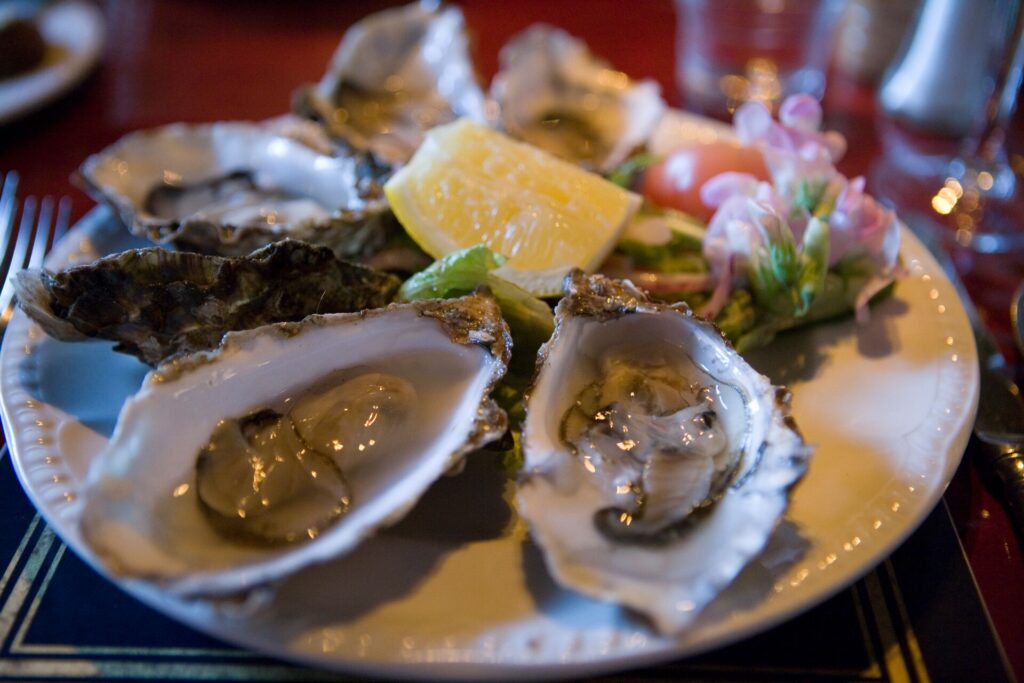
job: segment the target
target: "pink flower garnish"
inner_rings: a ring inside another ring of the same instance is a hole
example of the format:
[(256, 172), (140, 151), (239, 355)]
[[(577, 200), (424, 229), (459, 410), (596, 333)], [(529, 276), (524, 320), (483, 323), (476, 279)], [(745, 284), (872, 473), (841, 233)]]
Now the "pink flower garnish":
[(766, 107), (759, 102), (747, 102), (737, 110), (734, 119), (734, 127), (739, 138), (744, 144), (760, 146), (777, 190), (785, 195), (794, 195), (802, 185), (821, 190), (837, 173), (833, 165), (845, 154), (846, 142), (842, 135), (834, 131), (820, 132), (822, 113), (819, 103), (810, 95), (795, 95), (786, 99), (780, 107), (780, 121), (775, 121)]
[(738, 108), (734, 116), (734, 127), (739, 138), (746, 145), (759, 144), (767, 148), (799, 155), (805, 158), (817, 158), (823, 151), (828, 161), (836, 164), (846, 151), (845, 137), (835, 131), (821, 132), (822, 111), (820, 105), (812, 96), (800, 94), (787, 98), (780, 107), (780, 118), (778, 122), (773, 119), (769, 110), (760, 102), (747, 102)]
[(834, 165), (847, 149), (841, 133), (820, 131), (823, 115), (819, 103), (808, 95), (790, 96), (781, 106), (777, 122), (760, 102), (746, 103), (736, 113), (733, 125), (741, 142), (761, 149), (773, 180), (768, 184), (747, 173), (727, 172), (708, 179), (700, 189), (701, 202), (716, 209), (708, 225), (702, 251), (710, 269), (710, 279), (691, 278), (684, 283), (690, 286), (714, 284), (710, 298), (698, 313), (713, 319), (728, 302), (732, 287), (744, 283), (750, 261), (764, 257), (766, 244), (792, 245), (803, 258), (823, 258), (822, 230), (815, 230), (813, 247), (803, 244), (813, 213), (827, 225), (829, 268), (848, 258), (867, 258), (874, 270), (853, 299), (857, 320), (866, 321), (868, 301), (899, 275), (898, 257), (900, 225), (895, 215), (864, 192), (865, 180), (861, 177), (850, 180), (839, 173)]
[(845, 138), (837, 132), (821, 132), (822, 111), (818, 101), (806, 94), (789, 97), (780, 108), (778, 122), (764, 105), (753, 101), (742, 105), (736, 112), (733, 125), (741, 142), (761, 148), (774, 183), (764, 183), (745, 173), (723, 173), (708, 180), (701, 188), (701, 201), (717, 209), (708, 226), (702, 250), (716, 282), (711, 298), (699, 313), (714, 317), (727, 302), (732, 286), (744, 277), (746, 263), (765, 240), (775, 240), (772, 225), (787, 224), (797, 244), (801, 244), (811, 216), (805, 201), (818, 202), (818, 208), (832, 206), (830, 215), (820, 216), (829, 223), (829, 267), (849, 256), (865, 255), (875, 264), (876, 272), (857, 294), (854, 304), (858, 320), (866, 320), (868, 299), (889, 284), (898, 274), (899, 223), (895, 215), (864, 193), (864, 178), (848, 180), (833, 167), (846, 151)]
[(875, 274), (858, 292), (854, 303), (857, 320), (862, 323), (868, 320), (868, 303), (872, 297), (893, 281), (898, 274), (898, 254), (900, 238), (899, 222), (894, 212), (883, 207), (864, 191), (864, 177), (859, 177), (847, 182), (837, 196), (835, 207), (829, 219), (830, 229), (830, 266), (850, 255), (863, 254), (873, 261), (877, 269)]
[(896, 264), (899, 244), (899, 224), (894, 212), (883, 207), (875, 200), (864, 192), (865, 180), (862, 176), (847, 182), (838, 196), (829, 220), (831, 230), (830, 261), (834, 264), (850, 253), (862, 252), (870, 256), (880, 268), (891, 268)]
[(735, 172), (725, 172), (708, 179), (700, 188), (701, 201), (712, 208), (719, 208), (729, 198), (736, 195), (755, 197), (758, 193), (762, 185), (768, 185), (751, 174)]
[(697, 312), (701, 315), (713, 319), (728, 301), (734, 279), (741, 276), (745, 269), (741, 267), (749, 259), (753, 251), (763, 243), (766, 235), (770, 238), (774, 237), (785, 213), (784, 200), (775, 193), (770, 184), (758, 181), (750, 175), (731, 173), (720, 175), (706, 183), (705, 188), (715, 180), (722, 186), (709, 189), (710, 194), (732, 187), (734, 192), (724, 197), (708, 226), (703, 242), (703, 254), (715, 279), (715, 286), (711, 297)]

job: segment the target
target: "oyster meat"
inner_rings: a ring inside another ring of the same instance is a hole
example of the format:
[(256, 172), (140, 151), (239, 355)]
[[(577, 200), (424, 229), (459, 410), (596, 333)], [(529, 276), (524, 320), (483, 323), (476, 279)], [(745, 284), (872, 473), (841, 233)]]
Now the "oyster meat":
[(128, 251), (53, 274), (41, 269), (20, 271), (16, 276), (15, 284), (19, 306), (52, 337), (65, 341), (99, 338), (119, 342), (114, 349), (132, 354), (151, 366), (176, 353), (213, 349), (227, 331), (249, 329), (273, 322), (296, 321), (315, 313), (353, 312), (387, 305), (401, 284), (397, 277), (338, 259), (330, 249), (286, 239), (244, 257), (226, 258), (152, 248)]
[(512, 136), (597, 172), (607, 173), (623, 162), (634, 149), (646, 143), (665, 109), (658, 84), (650, 80), (636, 82), (591, 54), (584, 43), (560, 29), (540, 24), (531, 27), (511, 40), (500, 52), (500, 70), (492, 82), (491, 95), (500, 107), (499, 125)]
[(327, 560), (352, 549), (364, 536), (402, 517), (433, 482), (468, 452), (504, 435), (507, 416), (487, 396), (507, 367), (510, 350), (509, 332), (492, 297), (479, 294), (460, 299), (427, 301), (350, 314), (334, 314), (228, 334), (216, 350), (172, 359), (151, 372), (139, 393), (125, 403), (109, 446), (93, 462), (86, 481), (80, 525), (83, 537), (110, 573), (155, 582), (178, 595), (236, 594), (281, 577), (308, 564)]
[(399, 164), (406, 162), (421, 143), (425, 130), (465, 116), (481, 123), (485, 121), (485, 98), (476, 80), (468, 50), (463, 15), (458, 8), (425, 1), (372, 14), (354, 25), (346, 32), (325, 74), (317, 85), (303, 87), (296, 92), (293, 107), (296, 113), (320, 121), (334, 137), (351, 149), (371, 152), (386, 163)]
[(356, 258), (377, 250), (398, 229), (382, 195), (381, 182), (390, 169), (379, 165), (368, 155), (329, 156), (275, 130), (281, 127), (239, 122), (220, 122), (200, 125), (176, 124), (132, 133), (87, 159), (81, 166), (78, 177), (95, 200), (109, 204), (133, 232), (161, 244), (169, 242), (184, 250), (229, 256), (244, 255), (271, 242), (291, 238), (330, 247), (341, 257)]
[(746, 364), (711, 323), (698, 320), (684, 305), (670, 306), (653, 303), (630, 283), (576, 273), (568, 283), (568, 295), (557, 305), (555, 334), (541, 350), (537, 376), (526, 403), (527, 416), (523, 432), (524, 463), (518, 495), (519, 513), (526, 519), (554, 577), (564, 585), (592, 597), (614, 601), (647, 615), (662, 633), (680, 632), (763, 548), (787, 508), (789, 490), (804, 474), (809, 453), (788, 414), (787, 395)]

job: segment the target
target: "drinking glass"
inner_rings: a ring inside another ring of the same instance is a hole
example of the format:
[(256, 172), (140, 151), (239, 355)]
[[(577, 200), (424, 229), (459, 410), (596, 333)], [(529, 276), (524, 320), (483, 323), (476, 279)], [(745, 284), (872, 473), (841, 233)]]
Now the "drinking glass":
[(678, 23), (676, 55), (677, 77), (687, 108), (718, 116), (729, 116), (743, 101), (758, 100), (774, 110), (786, 96), (796, 93), (808, 93), (820, 99), (824, 92), (833, 34), (845, 0), (676, 0)]

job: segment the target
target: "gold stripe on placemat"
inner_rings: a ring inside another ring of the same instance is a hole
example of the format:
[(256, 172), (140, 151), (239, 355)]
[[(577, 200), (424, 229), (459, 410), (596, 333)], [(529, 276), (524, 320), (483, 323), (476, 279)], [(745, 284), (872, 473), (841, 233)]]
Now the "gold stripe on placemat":
[[(50, 528), (42, 525), (38, 514), (30, 524), (4, 576), (12, 576), (29, 546), (31, 551), (0, 611), (0, 643), (6, 644), (0, 660), (0, 678), (20, 680), (37, 678), (79, 680), (127, 679), (168, 680), (247, 680), (254, 681), (335, 680), (333, 675), (296, 666), (267, 660), (254, 653), (234, 648), (128, 647), (105, 647), (58, 644), (25, 643), (25, 639), (51, 581), (67, 549)], [(41, 526), (42, 530), (32, 545), (32, 539)], [(16, 635), (6, 643), (13, 630)], [(226, 659), (253, 661), (218, 661)], [(35, 595), (29, 603), (34, 587)]]
[(35, 617), (49, 585), (68, 547), (61, 542), (19, 628), (9, 647), (9, 651), (14, 654), (53, 655), (103, 655), (138, 656), (158, 654), (165, 657), (200, 657), (243, 658), (256, 656), (251, 652), (234, 648), (148, 648), (26, 643), (24, 639)]
[[(29, 542), (40, 522), (40, 517), (37, 513), (31, 521), (3, 575), (0, 578), (0, 595), (4, 592), (16, 567), (20, 562)], [(0, 638), (1, 643), (4, 638)]]
[(871, 604), (876, 632), (881, 641), (884, 657), (884, 663), (887, 670), (888, 680), (898, 683), (909, 682), (913, 680), (897, 635), (897, 631), (884, 596), (878, 571), (874, 571), (863, 578), (863, 585)]
[(861, 593), (856, 584), (847, 590), (853, 595), (853, 603), (858, 623), (860, 636), (871, 663), (860, 675), (866, 678), (876, 680), (883, 680), (883, 670), (880, 662), (879, 651), (880, 647), (875, 647), (877, 638), (872, 635), (877, 632), (872, 630), (873, 620), (870, 624), (866, 612), (870, 610), (873, 616), (873, 610), (871, 604), (865, 604), (865, 597)]
[(889, 586), (893, 595), (893, 600), (903, 627), (901, 634), (903, 636), (902, 641), (908, 651), (910, 663), (918, 678), (923, 683), (928, 683), (930, 679), (917, 637), (912, 627), (912, 623), (901, 592), (897, 576), (891, 559), (887, 559), (884, 563)]
[[(56, 538), (55, 534), (46, 526), (38, 538), (0, 611), (0, 643), (6, 643), (11, 631), (16, 623), (18, 615), (38, 575), (43, 569), (46, 558)], [(22, 544), (19, 549), (23, 548), (26, 541), (33, 534), (39, 519), (37, 514), (22, 540)], [(18, 562), (16, 558), (12, 563)]]
[(685, 660), (637, 672), (601, 679), (605, 681), (644, 681), (650, 683), (684, 680), (743, 681), (850, 681), (866, 683), (930, 683), (930, 678), (925, 668), (916, 637), (905, 608), (892, 566), (887, 562), (847, 590), (857, 622), (857, 629), (868, 664), (862, 669), (852, 669), (848, 667), (778, 666), (705, 662), (699, 660), (735, 656), (740, 660), (744, 655), (744, 643), (706, 655), (697, 661)]

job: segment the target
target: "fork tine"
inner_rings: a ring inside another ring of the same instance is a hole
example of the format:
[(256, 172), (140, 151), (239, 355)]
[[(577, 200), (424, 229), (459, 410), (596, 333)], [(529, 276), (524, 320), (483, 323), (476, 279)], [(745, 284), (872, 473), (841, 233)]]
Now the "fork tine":
[(36, 198), (31, 196), (24, 200), (21, 207), (21, 215), (15, 226), (12, 221), (12, 233), (10, 239), (11, 244), (9, 248), (10, 254), (10, 263), (4, 273), (4, 282), (6, 282), (7, 276), (12, 270), (21, 268), (28, 253), (32, 238), (34, 234), (35, 222)]
[(37, 201), (35, 197), (31, 196), (25, 199), (22, 206), (17, 238), (15, 242), (10, 270), (23, 268), (31, 250), (32, 243), (36, 230), (35, 218), (37, 206)]
[[(23, 205), (21, 219), (16, 227), (17, 237), (9, 259), (4, 259), (17, 268), (41, 268), (47, 254), (52, 247), (58, 235), (66, 232), (69, 226), (71, 203), (70, 198), (62, 197), (56, 208), (56, 220), (54, 220), (54, 199), (46, 195), (38, 206), (38, 219), (36, 219), (36, 201), (34, 197), (27, 198)], [(4, 279), (0, 293), (0, 337), (2, 337), (13, 311), (15, 291), (10, 269), (6, 268), (0, 274)]]
[(6, 177), (0, 175), (5, 179), (1, 190), (0, 188), (0, 233), (6, 232), (13, 217), (17, 187), (19, 182), (19, 177), (18, 172), (7, 172)]
[(57, 214), (57, 218), (48, 234), (44, 256), (50, 252), (56, 240), (65, 234), (68, 230), (70, 226), (71, 212), (72, 205), (71, 198), (67, 196), (63, 196), (58, 203)]
[(4, 180), (3, 186), (0, 190), (0, 243), (2, 243), (2, 260), (0, 260), (0, 277), (5, 279), (12, 262), (19, 225), (14, 221), (16, 208), (16, 192), (19, 179), (17, 172), (9, 172)]
[(7, 268), (2, 272), (3, 282), (0, 291), (0, 323), (6, 331), (6, 325), (12, 313), (12, 309), (14, 289), (11, 280), (12, 270), (19, 270), (24, 267), (30, 257), (37, 228), (35, 221), (36, 201), (35, 197), (27, 197), (22, 206), (22, 212), (20, 221), (14, 229), (17, 230), (16, 239), (12, 236), (14, 243), (10, 261), (5, 264)]
[(31, 196), (25, 199), (22, 205), (17, 237), (14, 246), (10, 267), (3, 275), (2, 289), (0, 287), (0, 324), (5, 326), (10, 316), (13, 296), (13, 286), (10, 279), (13, 273), (25, 268), (34, 246), (34, 240), (37, 230), (37, 224), (35, 220), (37, 207), (37, 201), (35, 197)]
[(52, 219), (54, 210), (52, 197), (45, 196), (40, 204), (38, 217), (32, 243), (25, 258), (22, 268), (41, 268), (47, 249), (47, 242), (52, 240), (52, 232), (56, 224)]

